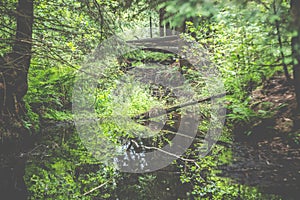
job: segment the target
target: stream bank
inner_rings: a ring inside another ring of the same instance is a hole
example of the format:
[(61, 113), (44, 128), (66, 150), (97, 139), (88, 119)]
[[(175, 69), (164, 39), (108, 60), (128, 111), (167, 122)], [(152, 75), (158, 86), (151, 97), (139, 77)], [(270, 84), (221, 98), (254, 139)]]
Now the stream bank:
[[(222, 176), (229, 177), (241, 184), (258, 187), (264, 192), (279, 195), (284, 199), (299, 199), (300, 191), (300, 143), (299, 114), (296, 113), (296, 106), (294, 90), (292, 84), (286, 81), (283, 76), (274, 76), (261, 87), (255, 90), (252, 94), (252, 109), (257, 112), (263, 109), (270, 113), (269, 117), (262, 119), (256, 119), (250, 123), (242, 123), (237, 125), (234, 131), (234, 142), (232, 148), (233, 159), (231, 164), (220, 166)], [(246, 136), (247, 132), (250, 135)]]

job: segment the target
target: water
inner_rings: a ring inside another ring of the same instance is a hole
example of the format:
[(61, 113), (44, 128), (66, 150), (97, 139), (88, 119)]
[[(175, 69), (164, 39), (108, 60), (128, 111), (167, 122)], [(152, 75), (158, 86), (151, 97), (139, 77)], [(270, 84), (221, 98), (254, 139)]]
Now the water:
[[(223, 177), (228, 177), (237, 184), (258, 187), (260, 192), (280, 195), (285, 199), (297, 199), (300, 190), (299, 187), (299, 160), (289, 160), (292, 150), (285, 155), (275, 155), (272, 149), (266, 149), (262, 143), (260, 147), (251, 146), (245, 143), (235, 143), (231, 148), (225, 147), (218, 147), (223, 150), (221, 154), (213, 153), (209, 157), (215, 157), (216, 160), (221, 159), (221, 156), (225, 157), (225, 164), (219, 164), (214, 170), (222, 170), (219, 174)], [(179, 160), (168, 166), (153, 172), (147, 173), (135, 173), (113, 172), (115, 177), (113, 183), (107, 184), (107, 188), (100, 189), (102, 193), (107, 192), (111, 196), (107, 199), (157, 199), (161, 200), (176, 199), (193, 199), (198, 196), (193, 194), (195, 187), (195, 182), (182, 183), (181, 178), (183, 171), (190, 176), (193, 176), (193, 172), (188, 170), (191, 168), (182, 169), (186, 162)], [(83, 154), (84, 150), (78, 150), (79, 147), (76, 140), (76, 132), (72, 124), (64, 123), (58, 123), (56, 124), (45, 124), (41, 131), (41, 137), (39, 143), (40, 147), (34, 152), (28, 162), (27, 169), (27, 176), (29, 177), (37, 173), (36, 170), (28, 174), (32, 165), (29, 164), (35, 163), (35, 166), (46, 170), (51, 176), (51, 164), (53, 167), (53, 160), (63, 159), (66, 165), (77, 165), (82, 168), (79, 174), (71, 171), (75, 168), (62, 165), (55, 172), (55, 177), (66, 176), (73, 177), (74, 182), (69, 184), (79, 185), (83, 188), (87, 185), (77, 182), (78, 177), (90, 177), (85, 180), (91, 180), (100, 174), (104, 173), (102, 165), (96, 164), (83, 164), (87, 161), (80, 154), (77, 161), (70, 152)], [(57, 189), (60, 184), (53, 181), (53, 187)], [(87, 189), (81, 189), (81, 193), (87, 192)], [(239, 191), (241, 194), (247, 192), (246, 188), (244, 191)], [(101, 196), (93, 199), (103, 199)], [(130, 152), (134, 156), (134, 150)], [(63, 171), (68, 168), (70, 171)], [(89, 189), (93, 187), (89, 186)]]

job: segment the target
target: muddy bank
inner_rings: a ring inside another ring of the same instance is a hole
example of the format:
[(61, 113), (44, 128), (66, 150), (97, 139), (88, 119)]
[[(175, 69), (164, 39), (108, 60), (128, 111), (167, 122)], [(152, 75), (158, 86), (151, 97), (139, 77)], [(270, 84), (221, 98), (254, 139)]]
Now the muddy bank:
[(255, 90), (252, 94), (252, 103), (251, 108), (257, 112), (262, 112), (259, 110), (265, 110), (271, 113), (269, 117), (262, 119), (256, 119), (249, 123), (242, 123), (237, 125), (234, 134), (235, 141), (232, 147), (232, 160), (231, 164), (220, 166), (222, 176), (229, 177), (239, 183), (258, 187), (265, 192), (273, 194), (277, 194), (283, 197), (283, 199), (299, 199), (300, 191), (300, 139), (299, 116), (296, 112), (296, 106), (294, 90), (291, 84), (285, 81), (283, 77), (279, 76), (275, 76), (265, 84), (262, 88)]
[(256, 146), (250, 145), (246, 143), (235, 143), (232, 148), (232, 158), (233, 160), (231, 164), (225, 165), (218, 167), (223, 171), (220, 175), (232, 178), (236, 183), (243, 184), (260, 188), (263, 192), (280, 195), (285, 199), (298, 199), (300, 192), (300, 155), (299, 148), (291, 147), (280, 138), (276, 137), (269, 141), (258, 142)]

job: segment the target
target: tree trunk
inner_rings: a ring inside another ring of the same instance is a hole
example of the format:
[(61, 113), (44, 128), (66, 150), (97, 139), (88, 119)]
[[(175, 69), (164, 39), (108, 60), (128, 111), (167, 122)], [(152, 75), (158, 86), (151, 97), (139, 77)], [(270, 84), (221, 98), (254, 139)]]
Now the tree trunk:
[(291, 0), (290, 4), (291, 6), (292, 23), (293, 31), (297, 32), (297, 35), (293, 36), (291, 44), (292, 44), (293, 66), (294, 86), (295, 88), (296, 98), (298, 107), (296, 112), (300, 113), (300, 1), (298, 0)]
[[(287, 81), (290, 81), (291, 79), (291, 78), (288, 71), (288, 66), (285, 62), (285, 55), (283, 51), (282, 35), (280, 29), (280, 24), (279, 20), (275, 20), (275, 24), (276, 30), (277, 38), (279, 45), (280, 49), (280, 53), (283, 67), (284, 73)], [(276, 16), (278, 13), (278, 8), (276, 7), (276, 3), (274, 0), (273, 5), (273, 11)]]
[(22, 153), (27, 151), (29, 138), (28, 131), (22, 126), (21, 116), (26, 113), (23, 101), (23, 97), (27, 92), (27, 77), (31, 58), (32, 38), (33, 16), (33, 0), (18, 0), (17, 8), (14, 14), (16, 21), (16, 32), (11, 52), (6, 54), (2, 57), (0, 57), (0, 140), (0, 157), (1, 161), (0, 168), (0, 190), (1, 196), (7, 199), (27, 199), (27, 192), (23, 177), (25, 170), (26, 154)]
[(165, 27), (163, 22), (164, 22), (165, 11), (164, 8), (161, 8), (159, 11), (159, 23), (160, 33), (160, 37), (164, 37), (165, 35), (165, 30), (164, 26)]
[(5, 55), (0, 61), (0, 108), (1, 116), (8, 115), (19, 115), (23, 112), (22, 99), (27, 91), (27, 76), (29, 68), (31, 58), (32, 36), (33, 14), (33, 0), (19, 0), (16, 15), (17, 26), (16, 30), (15, 41), (12, 47), (12, 52)]

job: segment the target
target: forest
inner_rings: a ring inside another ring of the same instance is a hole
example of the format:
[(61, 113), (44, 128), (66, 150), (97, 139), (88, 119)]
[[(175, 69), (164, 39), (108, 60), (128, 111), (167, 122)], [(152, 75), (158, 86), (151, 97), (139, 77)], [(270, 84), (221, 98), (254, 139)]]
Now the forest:
[(114, 0), (0, 0), (0, 195), (3, 200), (81, 199), (88, 200), (184, 200), (192, 199), (297, 200), (300, 194), (300, 1), (296, 0)]

